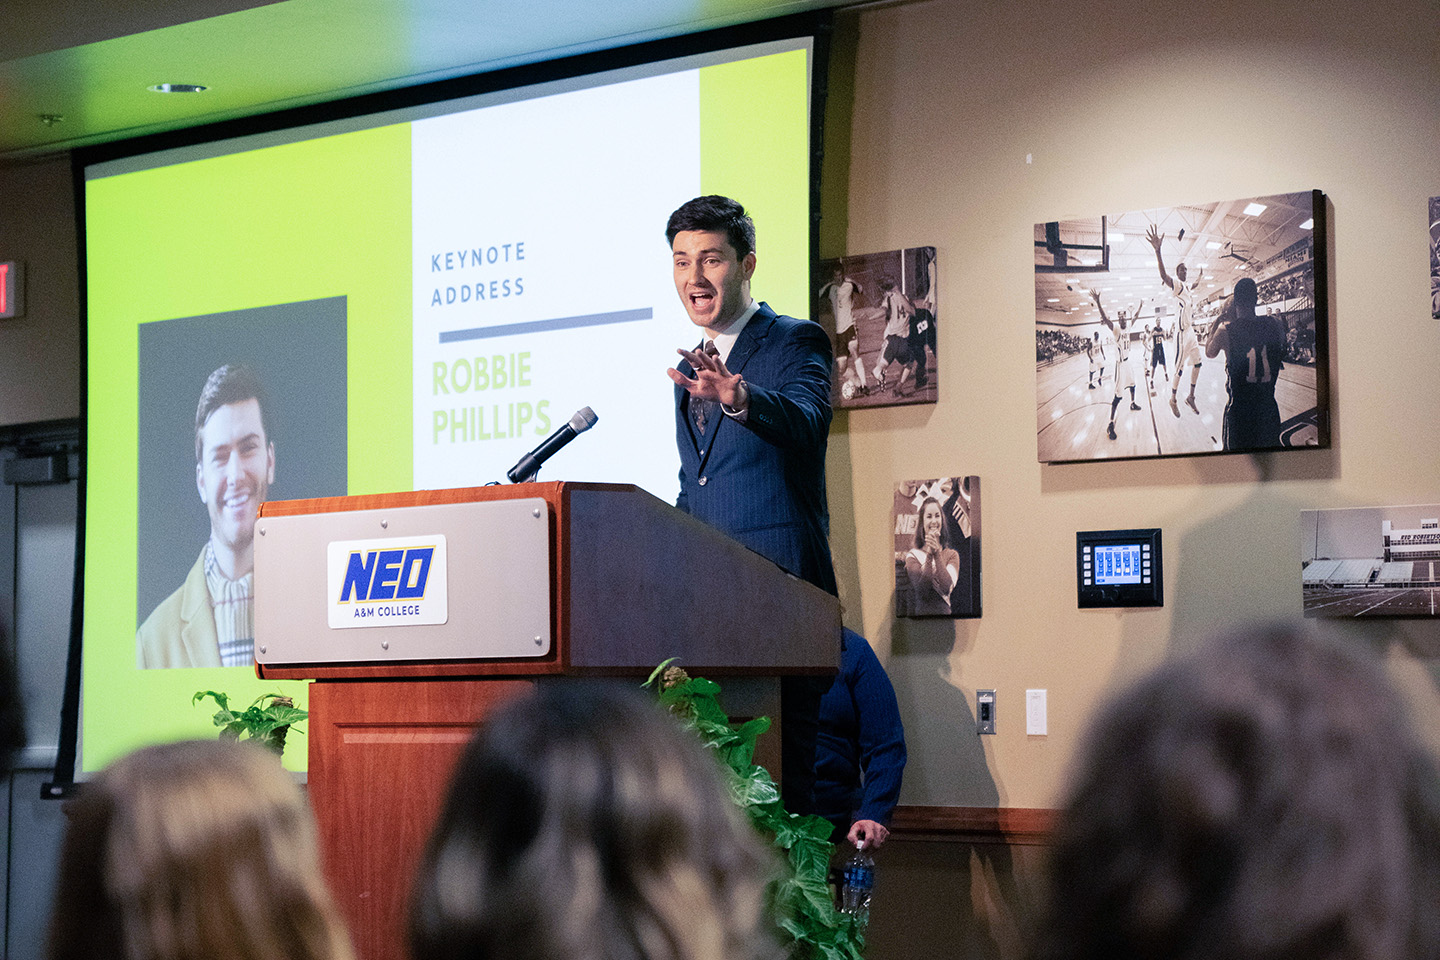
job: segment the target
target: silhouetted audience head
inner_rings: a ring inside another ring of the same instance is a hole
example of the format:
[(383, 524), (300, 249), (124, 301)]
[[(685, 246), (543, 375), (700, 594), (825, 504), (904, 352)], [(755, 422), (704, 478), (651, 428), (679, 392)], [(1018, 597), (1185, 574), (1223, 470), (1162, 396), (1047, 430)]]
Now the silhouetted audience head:
[(144, 748), (119, 760), (83, 787), (69, 808), (49, 944), (49, 960), (201, 960), (350, 960), (352, 955), (347, 936), (320, 875), (313, 820), (304, 795), (272, 754), (254, 746), (220, 741), (188, 741)]
[(775, 955), (761, 903), (771, 862), (726, 792), (718, 762), (656, 704), (617, 691), (570, 686), (545, 686), (489, 717), (460, 760), (451, 789), (417, 877), (411, 920), (412, 956), (418, 960), (747, 960)]
[(1036, 952), (1042, 960), (1410, 960), (1440, 956), (1440, 784), (1433, 759), (1415, 739), (1397, 694), (1375, 663), (1349, 650), (1277, 627), (1232, 635), (1163, 666), (1099, 711), (1057, 831), (1048, 913)]

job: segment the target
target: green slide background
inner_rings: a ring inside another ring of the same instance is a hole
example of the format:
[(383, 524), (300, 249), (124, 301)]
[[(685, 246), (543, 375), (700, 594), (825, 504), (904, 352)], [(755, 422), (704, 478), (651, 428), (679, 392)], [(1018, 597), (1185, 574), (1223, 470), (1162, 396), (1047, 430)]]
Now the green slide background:
[(778, 313), (809, 317), (809, 187), (808, 52), (801, 49), (760, 58), (700, 68), (701, 142), (701, 185), (704, 194), (723, 194), (741, 201), (756, 223), (757, 267), (751, 290), (756, 299), (767, 301)]
[[(263, 682), (245, 668), (138, 670), (135, 661), (137, 406), (138, 326), (143, 323), (335, 296), (348, 296), (349, 493), (410, 489), (411, 483), (411, 221), (409, 124), (402, 124), (89, 181), (86, 188), (89, 368), (82, 758), (83, 770), (94, 771), (130, 749), (156, 741), (215, 734), (209, 704), (189, 706), (196, 690), (223, 690), (241, 708), (262, 692), (283, 689), (303, 704), (306, 684)], [(304, 770), (306, 740), (293, 736), (285, 765)]]

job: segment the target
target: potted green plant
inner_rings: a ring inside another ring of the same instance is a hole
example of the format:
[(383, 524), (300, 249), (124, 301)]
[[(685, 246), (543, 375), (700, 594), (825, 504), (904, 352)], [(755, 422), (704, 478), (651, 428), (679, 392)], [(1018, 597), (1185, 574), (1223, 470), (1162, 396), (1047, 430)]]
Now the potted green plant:
[(206, 698), (212, 698), (220, 708), (214, 716), (214, 724), (221, 729), (219, 737), (224, 739), (253, 741), (271, 750), (278, 756), (283, 754), (287, 734), (291, 726), (306, 719), (309, 712), (295, 707), (292, 698), (278, 693), (261, 694), (245, 710), (237, 712), (230, 709), (228, 696), (224, 693), (206, 690), (197, 692), (192, 699), (192, 706)]

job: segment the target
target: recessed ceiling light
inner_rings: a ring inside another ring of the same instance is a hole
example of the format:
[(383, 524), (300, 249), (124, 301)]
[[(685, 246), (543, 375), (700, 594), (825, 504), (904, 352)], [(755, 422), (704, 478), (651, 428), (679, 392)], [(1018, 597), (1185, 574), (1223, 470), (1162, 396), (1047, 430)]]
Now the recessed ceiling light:
[(199, 93), (204, 91), (209, 88), (203, 85), (183, 83), (159, 83), (148, 88), (150, 91), (160, 93)]
[(1299, 224), (1299, 229), (1306, 230), (1314, 229), (1314, 219), (1310, 218)]
[(1210, 250), (1215, 250), (1222, 249), (1222, 244), (1216, 241), (1207, 241), (1206, 248)]
[(1267, 208), (1267, 205), (1254, 202), (1251, 202), (1243, 211), (1245, 215), (1252, 216), (1257, 216)]

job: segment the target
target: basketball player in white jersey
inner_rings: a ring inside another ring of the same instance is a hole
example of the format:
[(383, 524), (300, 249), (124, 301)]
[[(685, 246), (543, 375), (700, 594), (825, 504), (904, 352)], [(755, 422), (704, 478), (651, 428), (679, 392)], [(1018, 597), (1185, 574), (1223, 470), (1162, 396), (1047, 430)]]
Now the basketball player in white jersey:
[(1099, 310), (1102, 324), (1109, 328), (1115, 339), (1117, 348), (1117, 361), (1114, 381), (1115, 391), (1111, 406), (1111, 415), (1106, 435), (1112, 440), (1118, 439), (1115, 425), (1117, 409), (1122, 399), (1122, 391), (1127, 386), (1130, 391), (1130, 409), (1135, 412), (1142, 409), (1135, 397), (1136, 383), (1130, 356), (1131, 325), (1137, 320), (1144, 301), (1140, 301), (1134, 312), (1135, 320), (1129, 319), (1123, 311), (1119, 312), (1116, 320), (1112, 322), (1105, 312), (1098, 291), (1091, 289), (1091, 296)]
[(1201, 364), (1201, 354), (1194, 326), (1194, 314), (1199, 305), (1199, 284), (1204, 272), (1199, 270), (1193, 280), (1187, 283), (1187, 269), (1183, 261), (1176, 264), (1174, 279), (1169, 275), (1163, 262), (1161, 247), (1164, 237), (1153, 225), (1148, 228), (1146, 237), (1154, 250), (1162, 284), (1173, 293), (1178, 304), (1178, 317), (1175, 331), (1176, 343), (1176, 363), (1172, 386), (1171, 405), (1178, 417), (1178, 391), (1186, 366), (1190, 366), (1190, 390), (1186, 402), (1195, 412), (1199, 413), (1195, 400), (1195, 391)]
[(1085, 351), (1087, 355), (1089, 368), (1088, 379), (1088, 389), (1095, 389), (1103, 380), (1100, 364), (1106, 359), (1100, 333), (1096, 331), (1091, 339), (1085, 340)]

